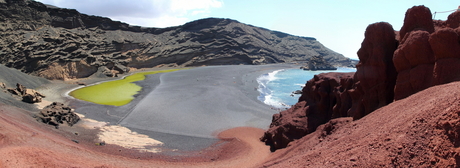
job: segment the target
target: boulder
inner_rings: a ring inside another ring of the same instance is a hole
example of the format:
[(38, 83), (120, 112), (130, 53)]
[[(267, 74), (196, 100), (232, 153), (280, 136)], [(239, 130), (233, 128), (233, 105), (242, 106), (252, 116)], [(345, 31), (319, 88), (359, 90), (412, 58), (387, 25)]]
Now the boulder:
[(302, 94), (302, 91), (300, 90), (295, 90), (297, 91), (293, 91), (292, 94)]
[(42, 94), (32, 89), (26, 89), (25, 95), (24, 93), (22, 96), (22, 101), (29, 103), (34, 103), (41, 102), (42, 100), (42, 98), (46, 97)]
[(60, 124), (66, 123), (70, 126), (72, 126), (80, 120), (79, 116), (74, 113), (70, 107), (66, 106), (62, 103), (57, 102), (53, 102), (53, 103), (49, 105), (42, 109), (38, 115), (38, 117), (42, 122), (50, 125), (57, 126)]
[(21, 84), (17, 83), (16, 86), (17, 86), (16, 89), (19, 93), (19, 95), (25, 95), (27, 91), (27, 88)]
[(314, 70), (312, 71), (319, 70), (337, 70), (337, 68), (333, 66), (329, 63), (322, 57), (318, 56), (312, 56), (308, 61), (307, 65), (300, 67), (300, 69), (307, 70)]
[(26, 87), (19, 83), (16, 84), (16, 88), (7, 88), (5, 84), (3, 83), (4, 84), (0, 87), (5, 89), (12, 94), (18, 96), (22, 99), (22, 101), (29, 103), (34, 103), (41, 102), (45, 95), (42, 94), (32, 89), (27, 89)]

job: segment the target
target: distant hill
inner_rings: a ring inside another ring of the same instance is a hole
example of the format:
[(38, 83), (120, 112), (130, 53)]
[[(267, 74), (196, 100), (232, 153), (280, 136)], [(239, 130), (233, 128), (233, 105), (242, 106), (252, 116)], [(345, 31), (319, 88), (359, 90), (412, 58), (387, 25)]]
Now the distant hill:
[(133, 26), (107, 18), (82, 14), (75, 10), (59, 8), (30, 0), (2, 0), (0, 6), (0, 63), (20, 70), (23, 72), (51, 79), (67, 79), (87, 77), (96, 73), (101, 73), (110, 76), (127, 72), (133, 68), (149, 68), (159, 66), (191, 66), (214, 65), (255, 64), (303, 62), (312, 57), (321, 57), (329, 63), (335, 66), (354, 66), (357, 62), (343, 56), (325, 47), (314, 38), (310, 37), (300, 37), (245, 24), (230, 19), (210, 18), (190, 22), (180, 26), (165, 28), (148, 28)]

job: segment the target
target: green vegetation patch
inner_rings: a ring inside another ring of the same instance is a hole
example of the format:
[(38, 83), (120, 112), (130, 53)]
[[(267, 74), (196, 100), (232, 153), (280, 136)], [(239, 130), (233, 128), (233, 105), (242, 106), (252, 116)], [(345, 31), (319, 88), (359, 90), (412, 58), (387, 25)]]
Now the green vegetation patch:
[(71, 92), (70, 95), (78, 99), (104, 105), (110, 105), (119, 106), (126, 105), (134, 99), (134, 95), (138, 93), (142, 88), (132, 82), (140, 81), (145, 79), (145, 75), (149, 75), (159, 73), (163, 73), (176, 71), (181, 69), (172, 69), (170, 70), (163, 70), (157, 71), (141, 72), (131, 75), (119, 80), (110, 81), (86, 87), (81, 88)]

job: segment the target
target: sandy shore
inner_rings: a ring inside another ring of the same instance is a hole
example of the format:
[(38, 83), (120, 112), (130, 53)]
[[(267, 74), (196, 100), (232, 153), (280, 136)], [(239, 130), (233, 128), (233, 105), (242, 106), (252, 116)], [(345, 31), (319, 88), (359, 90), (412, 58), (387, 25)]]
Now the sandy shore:
[(21, 109), (14, 107), (0, 104), (0, 156), (0, 167), (185, 167), (251, 167), (258, 164), (266, 158), (270, 153), (268, 147), (259, 142), (257, 138), (262, 135), (263, 130), (254, 128), (236, 128), (225, 131), (218, 135), (223, 139), (227, 141), (226, 145), (205, 150), (195, 151), (190, 153), (190, 157), (179, 157), (159, 155), (154, 155), (150, 153), (141, 153), (131, 150), (110, 145), (102, 146), (97, 146), (81, 141), (78, 144), (70, 139), (79, 137), (67, 133), (63, 130), (59, 129), (50, 129), (42, 124), (37, 122)]
[[(57, 81), (40, 86), (38, 90), (50, 95), (45, 101), (60, 101), (69, 104), (79, 113), (85, 116), (82, 121), (73, 127), (61, 126), (58, 130), (37, 122), (30, 116), (30, 112), (14, 113), (24, 110), (1, 104), (0, 109), (16, 115), (9, 116), (2, 113), (3, 120), (0, 128), (13, 130), (18, 127), (23, 130), (5, 132), (2, 137), (18, 137), (26, 140), (19, 142), (0, 140), (0, 153), (12, 156), (0, 159), (0, 166), (11, 166), (13, 162), (19, 163), (23, 166), (67, 167), (71, 166), (84, 167), (106, 166), (111, 167), (184, 167), (251, 167), (262, 162), (270, 153), (268, 147), (258, 140), (270, 123), (272, 114), (277, 112), (256, 99), (258, 95), (256, 78), (262, 74), (278, 69), (291, 68), (296, 66), (278, 64), (280, 65), (246, 66), (228, 66), (202, 67), (163, 74), (156, 74), (148, 76), (146, 80), (137, 83), (143, 87), (141, 94), (136, 95), (136, 99), (127, 105), (121, 107), (98, 105), (66, 97), (64, 93), (76, 85), (71, 81)], [(33, 163), (26, 159), (31, 153), (37, 158)], [(102, 79), (86, 79), (88, 83), (100, 81)], [(10, 148), (13, 143), (19, 148)], [(142, 147), (133, 147), (132, 144), (137, 144)], [(101, 136), (109, 139), (101, 140)], [(99, 144), (105, 141), (105, 145)], [(128, 145), (123, 144), (129, 141)]]
[(263, 129), (267, 129), (271, 121), (271, 116), (277, 111), (257, 100), (259, 93), (256, 89), (258, 85), (256, 78), (262, 74), (270, 72), (277, 69), (292, 68), (292, 65), (273, 65), (251, 66), (240, 65), (236, 66), (218, 66), (202, 67), (161, 74), (150, 75), (143, 81), (135, 82), (144, 88), (131, 103), (119, 107), (102, 105), (70, 99), (69, 104), (76, 109), (76, 112), (94, 120), (106, 122), (110, 125), (117, 125), (126, 127), (135, 132), (146, 135), (161, 142), (161, 146), (169, 151), (186, 151), (203, 149), (219, 141), (215, 135), (224, 130), (236, 127), (253, 127)]

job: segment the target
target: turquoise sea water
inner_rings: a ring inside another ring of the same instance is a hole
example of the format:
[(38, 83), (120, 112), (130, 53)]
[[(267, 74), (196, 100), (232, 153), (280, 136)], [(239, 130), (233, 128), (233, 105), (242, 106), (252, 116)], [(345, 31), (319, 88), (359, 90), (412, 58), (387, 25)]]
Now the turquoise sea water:
[(322, 73), (333, 72), (354, 72), (357, 70), (354, 68), (339, 68), (334, 71), (308, 71), (300, 69), (284, 69), (278, 70), (262, 75), (257, 78), (257, 81), (259, 85), (258, 90), (260, 93), (258, 99), (266, 104), (267, 104), (276, 108), (289, 108), (290, 106), (295, 104), (300, 96), (301, 95), (297, 94), (292, 95), (292, 91), (301, 90), (308, 80), (312, 79), (314, 75)]

